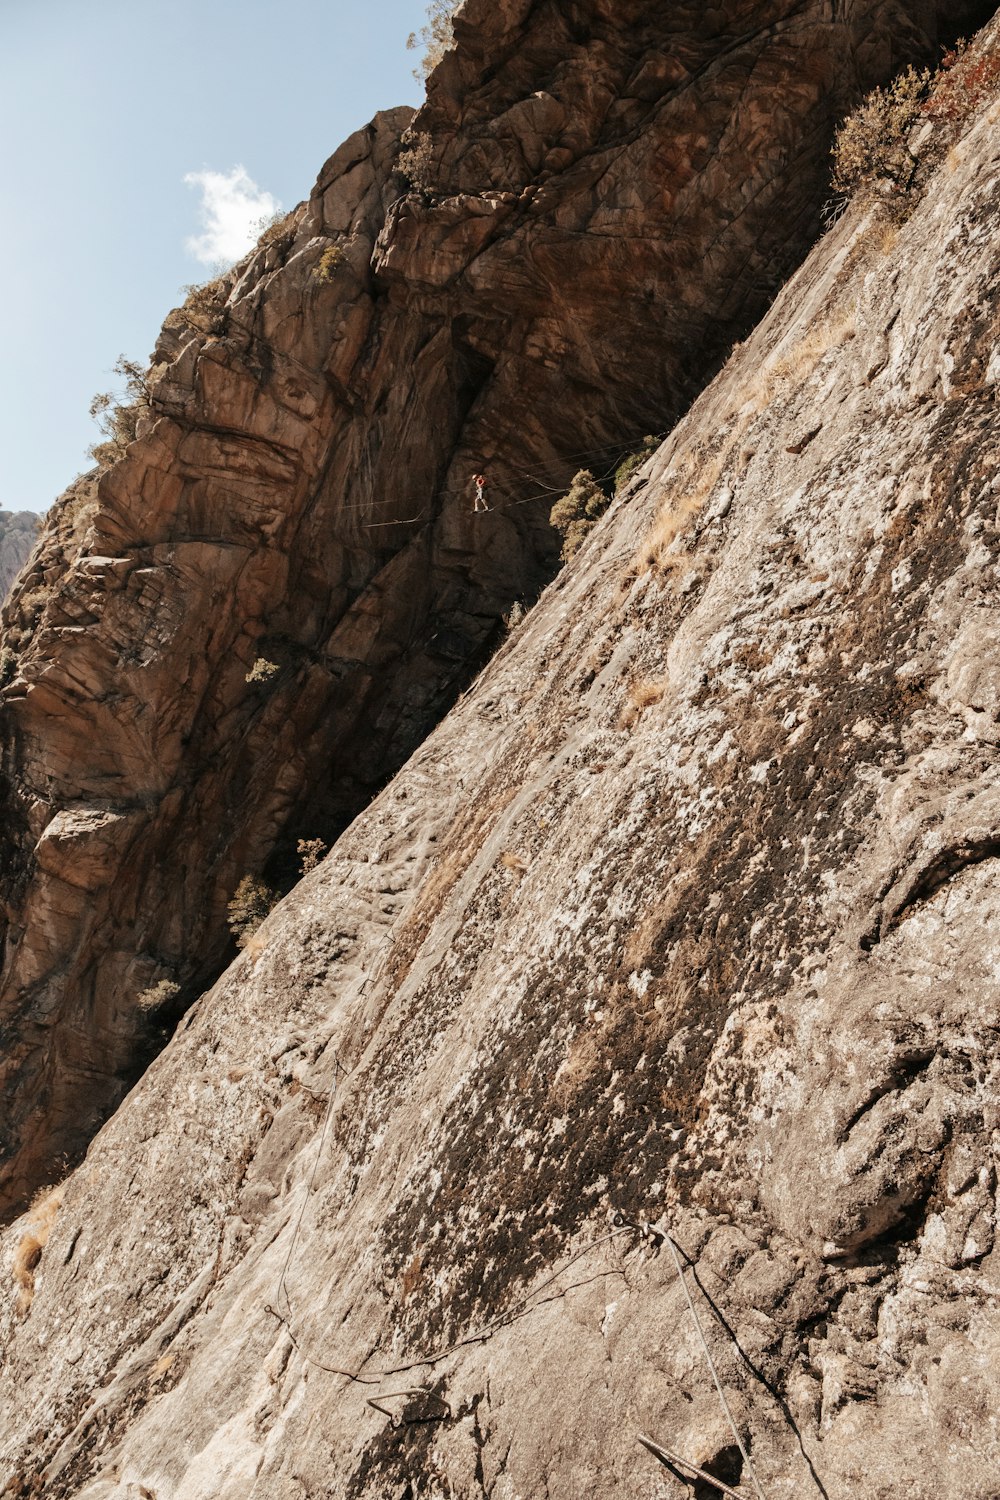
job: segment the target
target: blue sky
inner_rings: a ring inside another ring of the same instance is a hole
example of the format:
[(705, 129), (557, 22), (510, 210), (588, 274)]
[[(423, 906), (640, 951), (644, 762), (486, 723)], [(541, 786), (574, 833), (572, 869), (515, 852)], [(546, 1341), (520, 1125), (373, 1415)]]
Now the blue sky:
[(238, 246), (240, 216), (293, 205), (307, 195), (325, 158), (378, 109), (418, 102), (422, 91), (411, 75), (416, 55), (406, 50), (406, 37), (424, 22), (426, 0), (357, 0), (7, 0), (0, 0), (0, 276), (4, 302), (0, 375), (0, 508), (43, 510), (76, 474), (91, 465), (85, 450), (99, 435), (87, 412), (93, 393), (115, 387), (112, 366), (120, 353), (146, 361), (165, 313), (182, 299), (181, 286), (209, 278), (213, 251)]

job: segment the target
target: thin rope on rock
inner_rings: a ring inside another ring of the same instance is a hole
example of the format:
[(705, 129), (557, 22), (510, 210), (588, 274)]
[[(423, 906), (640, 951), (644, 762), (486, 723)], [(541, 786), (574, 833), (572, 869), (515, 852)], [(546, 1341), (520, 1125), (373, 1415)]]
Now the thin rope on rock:
[(683, 1270), (677, 1248), (669, 1233), (662, 1232), (664, 1239), (670, 1250), (684, 1295), (707, 1361), (725, 1414), (738, 1447), (760, 1500), (767, 1500), (756, 1474), (754, 1467), (740, 1435), (727, 1400), (694, 1303), (683, 1274)]

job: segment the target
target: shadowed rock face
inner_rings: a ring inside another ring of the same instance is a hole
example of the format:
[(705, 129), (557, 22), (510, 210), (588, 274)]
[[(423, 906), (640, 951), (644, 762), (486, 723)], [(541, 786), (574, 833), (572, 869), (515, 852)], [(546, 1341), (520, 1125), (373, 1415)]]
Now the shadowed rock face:
[[(513, 599), (534, 596), (554, 563), (547, 513), (553, 496), (582, 462), (607, 467), (630, 441), (667, 426), (725, 349), (748, 329), (815, 229), (831, 122), (848, 98), (933, 42), (935, 7), (877, 3), (831, 8), (821, 0), (694, 5), (468, 3), (458, 24), (459, 49), (440, 66), (415, 127), (428, 164), (413, 192), (394, 165), (410, 111), (392, 110), (352, 137), (325, 166), (309, 202), (201, 302), (167, 318), (150, 375), (151, 410), (127, 456), (99, 481), (83, 480), (57, 509), (49, 540), (5, 614), (20, 666), (3, 706), (5, 959), (0, 997), (4, 1034), (3, 1203), (16, 1204), (64, 1152), (74, 1156), (163, 1039), (136, 998), (163, 978), (179, 984), (178, 1010), (216, 973), (228, 950), (224, 908), (243, 872), (289, 876), (296, 837), (334, 836), (406, 757), (469, 679)], [(470, 475), (487, 467), (493, 511), (471, 515)], [(279, 668), (263, 684), (246, 682), (258, 658)]]

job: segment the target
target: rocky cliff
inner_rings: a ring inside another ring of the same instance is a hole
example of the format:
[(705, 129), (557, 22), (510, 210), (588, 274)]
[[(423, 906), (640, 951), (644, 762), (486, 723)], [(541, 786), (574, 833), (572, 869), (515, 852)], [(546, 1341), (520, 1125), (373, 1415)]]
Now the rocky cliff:
[[(720, 6), (468, 0), (457, 23), (460, 45), (437, 70), (420, 117), (393, 110), (350, 139), (325, 165), (312, 195), (251, 257), (167, 318), (148, 379), (149, 405), (125, 458), (68, 493), (6, 613), (5, 639), (18, 664), (2, 705), (4, 965), (0, 983), (5, 1095), (0, 1200), (9, 1209), (80, 1152), (187, 1007), (232, 955), (225, 906), (245, 872), (291, 884), (298, 838), (332, 840), (415, 748), (483, 661), (513, 600), (534, 598), (555, 564), (550, 501), (581, 462), (612, 465), (635, 439), (669, 425), (735, 338), (741, 338), (816, 230), (831, 124), (850, 98), (909, 56), (930, 52), (942, 7), (885, 0), (834, 8), (822, 0), (736, 0)], [(471, 514), (470, 476), (488, 467), (493, 511)], [(165, 986), (177, 999), (156, 1014), (136, 999)]]
[(11, 1495), (218, 1500), (440, 1496), (559, 1500), (617, 1493), (988, 1500), (996, 1493), (1000, 1269), (995, 1245), (1000, 1044), (996, 907), (1000, 817), (1000, 658), (997, 645), (1000, 113), (973, 111), (905, 223), (857, 206), (824, 238), (769, 312), (452, 711), (190, 1013), (71, 1176), (3, 1234), (3, 1261), (19, 1294), (2, 1310), (4, 1451)]
[(41, 518), (36, 512), (0, 510), (0, 599), (6, 597), (13, 583), (29, 556), (37, 538)]

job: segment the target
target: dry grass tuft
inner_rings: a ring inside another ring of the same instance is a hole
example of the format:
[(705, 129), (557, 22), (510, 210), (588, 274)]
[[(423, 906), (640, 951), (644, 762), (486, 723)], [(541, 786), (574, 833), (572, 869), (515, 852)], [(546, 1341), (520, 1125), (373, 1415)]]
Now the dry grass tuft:
[(757, 450), (742, 451), (743, 440), (754, 418), (789, 388), (798, 388), (810, 378), (827, 354), (855, 336), (857, 329), (857, 309), (855, 303), (836, 310), (815, 325), (789, 349), (765, 362), (759, 374), (740, 391), (740, 404), (727, 414), (723, 425), (726, 435), (718, 448), (710, 454), (698, 449), (683, 456), (671, 485), (671, 494), (655, 519), (644, 542), (639, 559), (640, 571), (670, 571), (684, 566), (684, 556), (674, 545), (692, 517), (700, 511), (715, 489), (726, 468), (737, 454), (744, 464)]
[(684, 558), (671, 550), (676, 540), (685, 529), (690, 518), (700, 511), (717, 483), (732, 447), (731, 442), (713, 455), (697, 449), (684, 456), (673, 492), (675, 496), (662, 507), (645, 539), (640, 557), (642, 570), (668, 571), (681, 565)]
[(759, 410), (770, 404), (782, 384), (791, 381), (801, 384), (810, 377), (827, 354), (855, 336), (857, 329), (857, 306), (851, 305), (822, 320), (784, 355), (770, 365), (765, 365), (756, 393)]
[(656, 569), (664, 572), (681, 566), (683, 557), (671, 553), (671, 549), (678, 536), (684, 531), (687, 522), (700, 508), (703, 502), (695, 495), (687, 495), (679, 503), (663, 507), (648, 534), (642, 550), (641, 559), (643, 570)]
[(264, 938), (258, 935), (252, 935), (243, 945), (243, 952), (249, 958), (251, 965), (255, 965), (267, 949), (268, 943)]
[(602, 1047), (607, 1037), (606, 1029), (598, 1023), (590, 1022), (580, 1029), (570, 1043), (566, 1056), (554, 1076), (551, 1087), (551, 1094), (556, 1107), (567, 1108), (578, 1095), (586, 1082), (595, 1072), (599, 1065)]
[(663, 698), (669, 685), (669, 677), (636, 679), (630, 685), (627, 692), (627, 701), (618, 721), (618, 728), (623, 729), (631, 728), (638, 720), (646, 709), (660, 702)]
[(876, 249), (883, 256), (887, 257), (893, 253), (897, 247), (900, 235), (900, 226), (896, 223), (888, 222), (881, 225), (876, 236)]
[(61, 1184), (54, 1187), (43, 1188), (36, 1194), (26, 1215), (26, 1228), (16, 1247), (13, 1262), (14, 1279), (18, 1289), (16, 1308), (17, 1314), (22, 1317), (27, 1315), (33, 1302), (37, 1269), (62, 1203), (65, 1187)]

